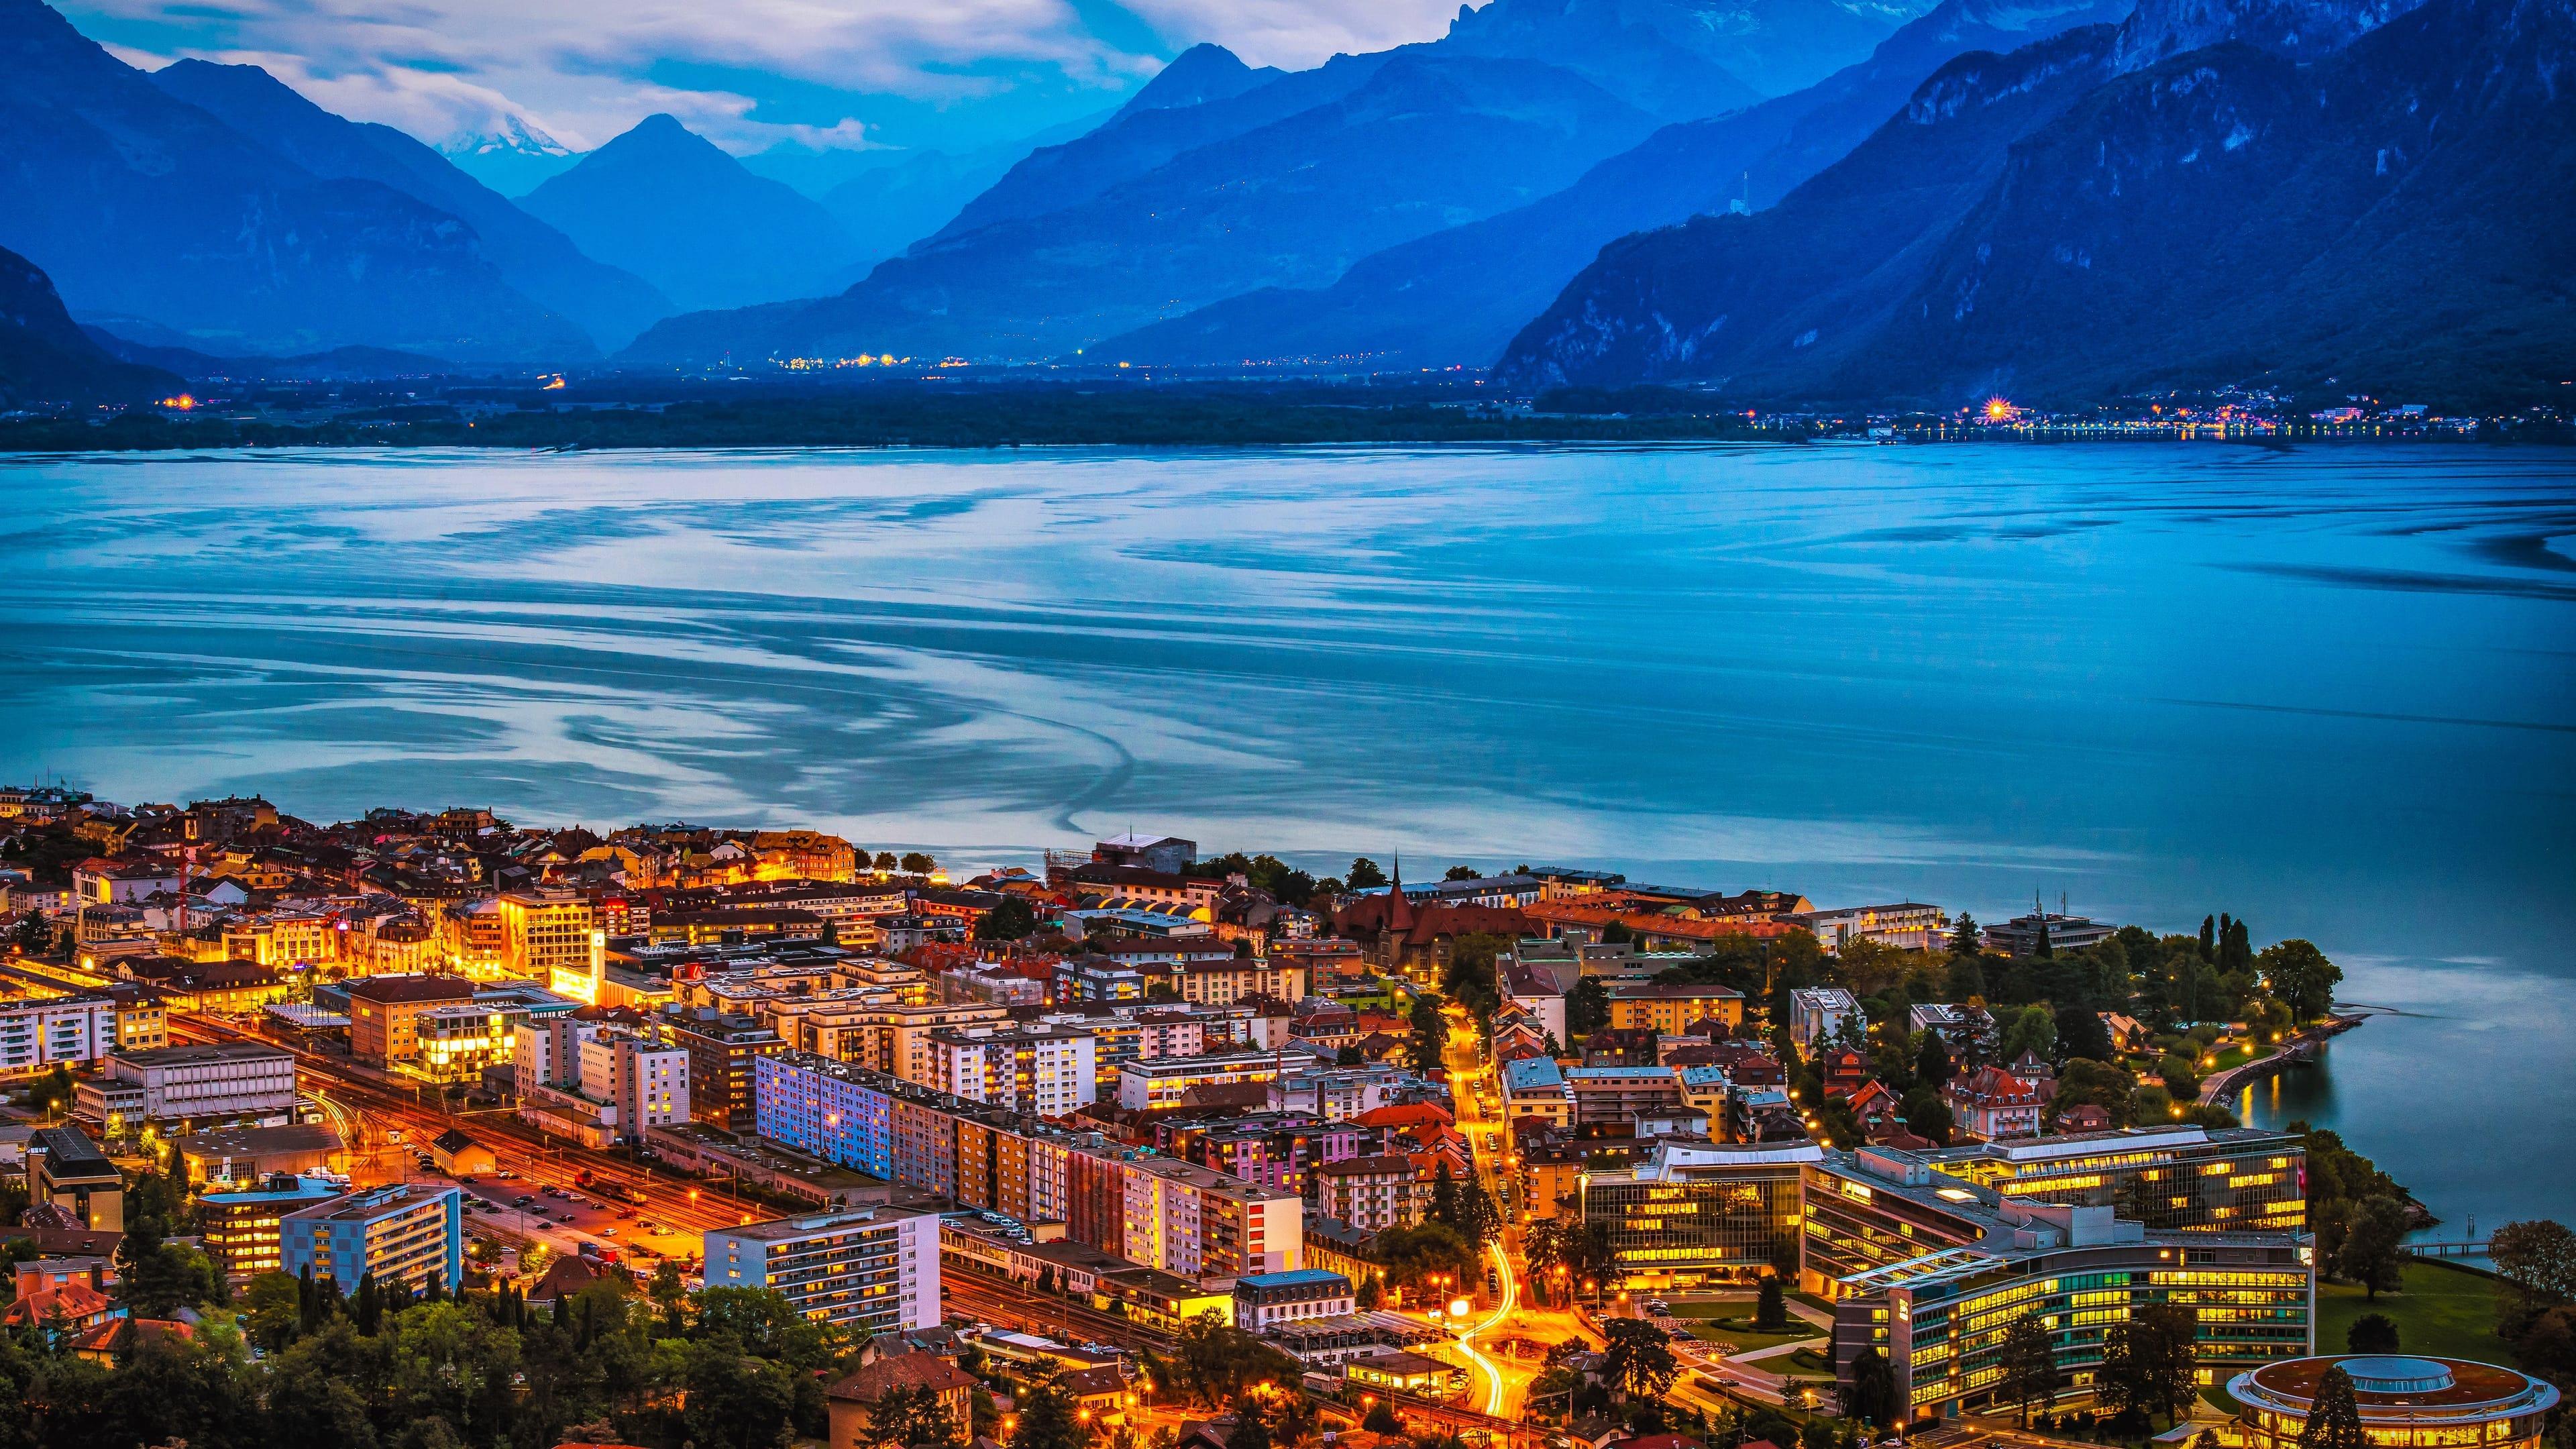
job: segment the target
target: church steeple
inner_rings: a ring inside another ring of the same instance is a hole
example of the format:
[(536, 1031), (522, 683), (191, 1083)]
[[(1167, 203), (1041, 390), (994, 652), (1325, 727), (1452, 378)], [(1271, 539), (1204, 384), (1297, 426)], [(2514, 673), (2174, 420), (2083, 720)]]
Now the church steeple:
[(1390, 932), (1402, 933), (1409, 931), (1414, 923), (1414, 917), (1402, 886), (1400, 852), (1393, 856), (1393, 869), (1391, 879), (1391, 905), (1387, 920)]

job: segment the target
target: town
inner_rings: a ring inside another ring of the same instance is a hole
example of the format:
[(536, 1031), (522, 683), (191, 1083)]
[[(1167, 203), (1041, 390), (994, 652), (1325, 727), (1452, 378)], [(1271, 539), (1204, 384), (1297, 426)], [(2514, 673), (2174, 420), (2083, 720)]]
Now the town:
[(2232, 913), (2165, 935), (2041, 901), (1989, 925), (1935, 904), (1818, 902), (1792, 891), (1665, 886), (1545, 861), (1499, 870), (1353, 858), (1339, 877), (1138, 830), (1012, 864), (967, 866), (800, 829), (536, 827), (472, 807), (311, 824), (258, 797), (127, 807), (60, 785), (0, 789), (0, 1238), (12, 1267), (0, 1443), (538, 1445), (1263, 1449), (1289, 1445), (1837, 1449), (1906, 1434), (1928, 1445), (2537, 1445), (2558, 1430), (2576, 1248), (2555, 1222), (2494, 1227), (2495, 1327), (2472, 1341), (2410, 1307), (2467, 1275), (2406, 1240), (2426, 1210), (2333, 1132), (2242, 1125), (2229, 1104), (2366, 1019), (2336, 1005), (2339, 968), (2306, 940), (2263, 943)]

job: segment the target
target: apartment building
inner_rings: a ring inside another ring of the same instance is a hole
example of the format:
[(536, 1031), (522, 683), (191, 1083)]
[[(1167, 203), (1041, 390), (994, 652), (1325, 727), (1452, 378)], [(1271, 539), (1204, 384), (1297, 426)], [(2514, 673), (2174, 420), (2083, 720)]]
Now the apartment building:
[(705, 1231), (702, 1240), (706, 1285), (776, 1290), (804, 1315), (887, 1335), (937, 1327), (941, 1320), (939, 1215), (933, 1212), (871, 1207), (779, 1219)]
[(287, 1214), (340, 1198), (348, 1189), (328, 1179), (288, 1177), (274, 1178), (256, 1188), (204, 1194), (199, 1200), (204, 1216), (203, 1241), (206, 1252), (218, 1268), (236, 1281), (283, 1269), (282, 1220)]
[(1854, 1021), (1860, 1014), (1858, 1003), (1851, 993), (1840, 988), (1822, 987), (1792, 990), (1789, 995), (1791, 1035), (1802, 1051), (1812, 1054), (1818, 1042), (1835, 1036), (1846, 1021)]
[(419, 1019), (422, 1014), (444, 1007), (469, 1005), (474, 999), (474, 983), (463, 977), (439, 975), (379, 975), (347, 982), (342, 988), (349, 1002), (351, 1055), (354, 1059), (381, 1068), (414, 1066), (420, 1059)]
[(751, 1130), (756, 1119), (754, 1076), (757, 1063), (786, 1049), (776, 1030), (753, 1019), (704, 1010), (694, 1013), (671, 1011), (657, 1022), (658, 1036), (686, 1053), (691, 1118), (723, 1130), (737, 1132)]
[(0, 1081), (40, 1076), (58, 1066), (75, 1066), (93, 1062), (108, 1054), (115, 1042), (116, 1012), (113, 1001), (101, 996), (39, 996), (32, 993), (0, 1002)]
[(629, 1140), (640, 1139), (649, 1127), (691, 1119), (690, 1054), (685, 1048), (632, 1032), (603, 1030), (590, 1032), (577, 1043), (578, 1076), (574, 1084), (582, 1095), (613, 1107), (615, 1134)]
[(1741, 1026), (1745, 1014), (1742, 993), (1718, 984), (1660, 983), (1649, 981), (1623, 981), (1607, 987), (1611, 1029), (1649, 1030), (1664, 1035), (1680, 1035), (1699, 1021), (1715, 1020), (1730, 1028)]
[(1315, 1170), (1316, 1208), (1321, 1215), (1370, 1231), (1413, 1226), (1421, 1218), (1421, 1175), (1409, 1159), (1396, 1155), (1369, 1155), (1326, 1164)]
[(958, 1097), (1049, 1117), (1067, 1116), (1095, 1101), (1095, 1039), (1090, 1033), (1058, 1025), (938, 1027), (927, 1034), (934, 1088)]
[(1197, 1086), (1273, 1082), (1281, 1076), (1286, 1065), (1307, 1066), (1315, 1059), (1302, 1051), (1290, 1056), (1272, 1052), (1235, 1052), (1134, 1061), (1119, 1068), (1118, 1101), (1123, 1109), (1139, 1111), (1180, 1106), (1185, 1093)]
[(331, 1277), (344, 1294), (354, 1292), (362, 1279), (371, 1273), (379, 1284), (419, 1291), (434, 1280), (452, 1291), (462, 1281), (464, 1240), (462, 1190), (456, 1186), (408, 1183), (366, 1189), (280, 1215), (280, 1270), (301, 1277), (309, 1270), (314, 1278)]

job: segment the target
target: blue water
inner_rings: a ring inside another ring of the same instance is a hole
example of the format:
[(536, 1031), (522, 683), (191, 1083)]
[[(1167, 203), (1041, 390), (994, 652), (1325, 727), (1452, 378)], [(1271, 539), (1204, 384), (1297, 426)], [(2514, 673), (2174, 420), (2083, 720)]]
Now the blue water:
[(2336, 1123), (2456, 1225), (2576, 1204), (2576, 1022), (2566, 1001), (2576, 974), (2576, 459), (2524, 450), (2263, 450), (2200, 446), (723, 455), (139, 457), (0, 462), (9, 513), (0, 546), (0, 777), (60, 776), (125, 801), (256, 790), (313, 819), (385, 804), (489, 803), (524, 821), (808, 822), (963, 865), (1012, 860), (1133, 824), (1330, 865), (1399, 851), (1420, 876), (1452, 863), (1591, 862), (1654, 881), (1798, 888), (1823, 905), (1914, 896), (1994, 919), (2042, 896), (2094, 915), (2187, 930), (2218, 909), (2248, 916), (2258, 941), (2306, 935), (2347, 967), (2346, 998), (2403, 1010), (2337, 1042), (2330, 1067), (2265, 1088), (2252, 1110)]

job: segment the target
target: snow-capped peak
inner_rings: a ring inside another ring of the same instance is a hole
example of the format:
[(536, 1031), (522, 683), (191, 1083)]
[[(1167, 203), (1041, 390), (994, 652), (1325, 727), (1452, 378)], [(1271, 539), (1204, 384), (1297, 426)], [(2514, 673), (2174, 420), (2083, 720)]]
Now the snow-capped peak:
[(509, 154), (537, 157), (562, 158), (574, 155), (573, 151), (521, 116), (513, 114), (505, 118), (498, 132), (459, 133), (437, 147), (442, 153), (452, 157)]

